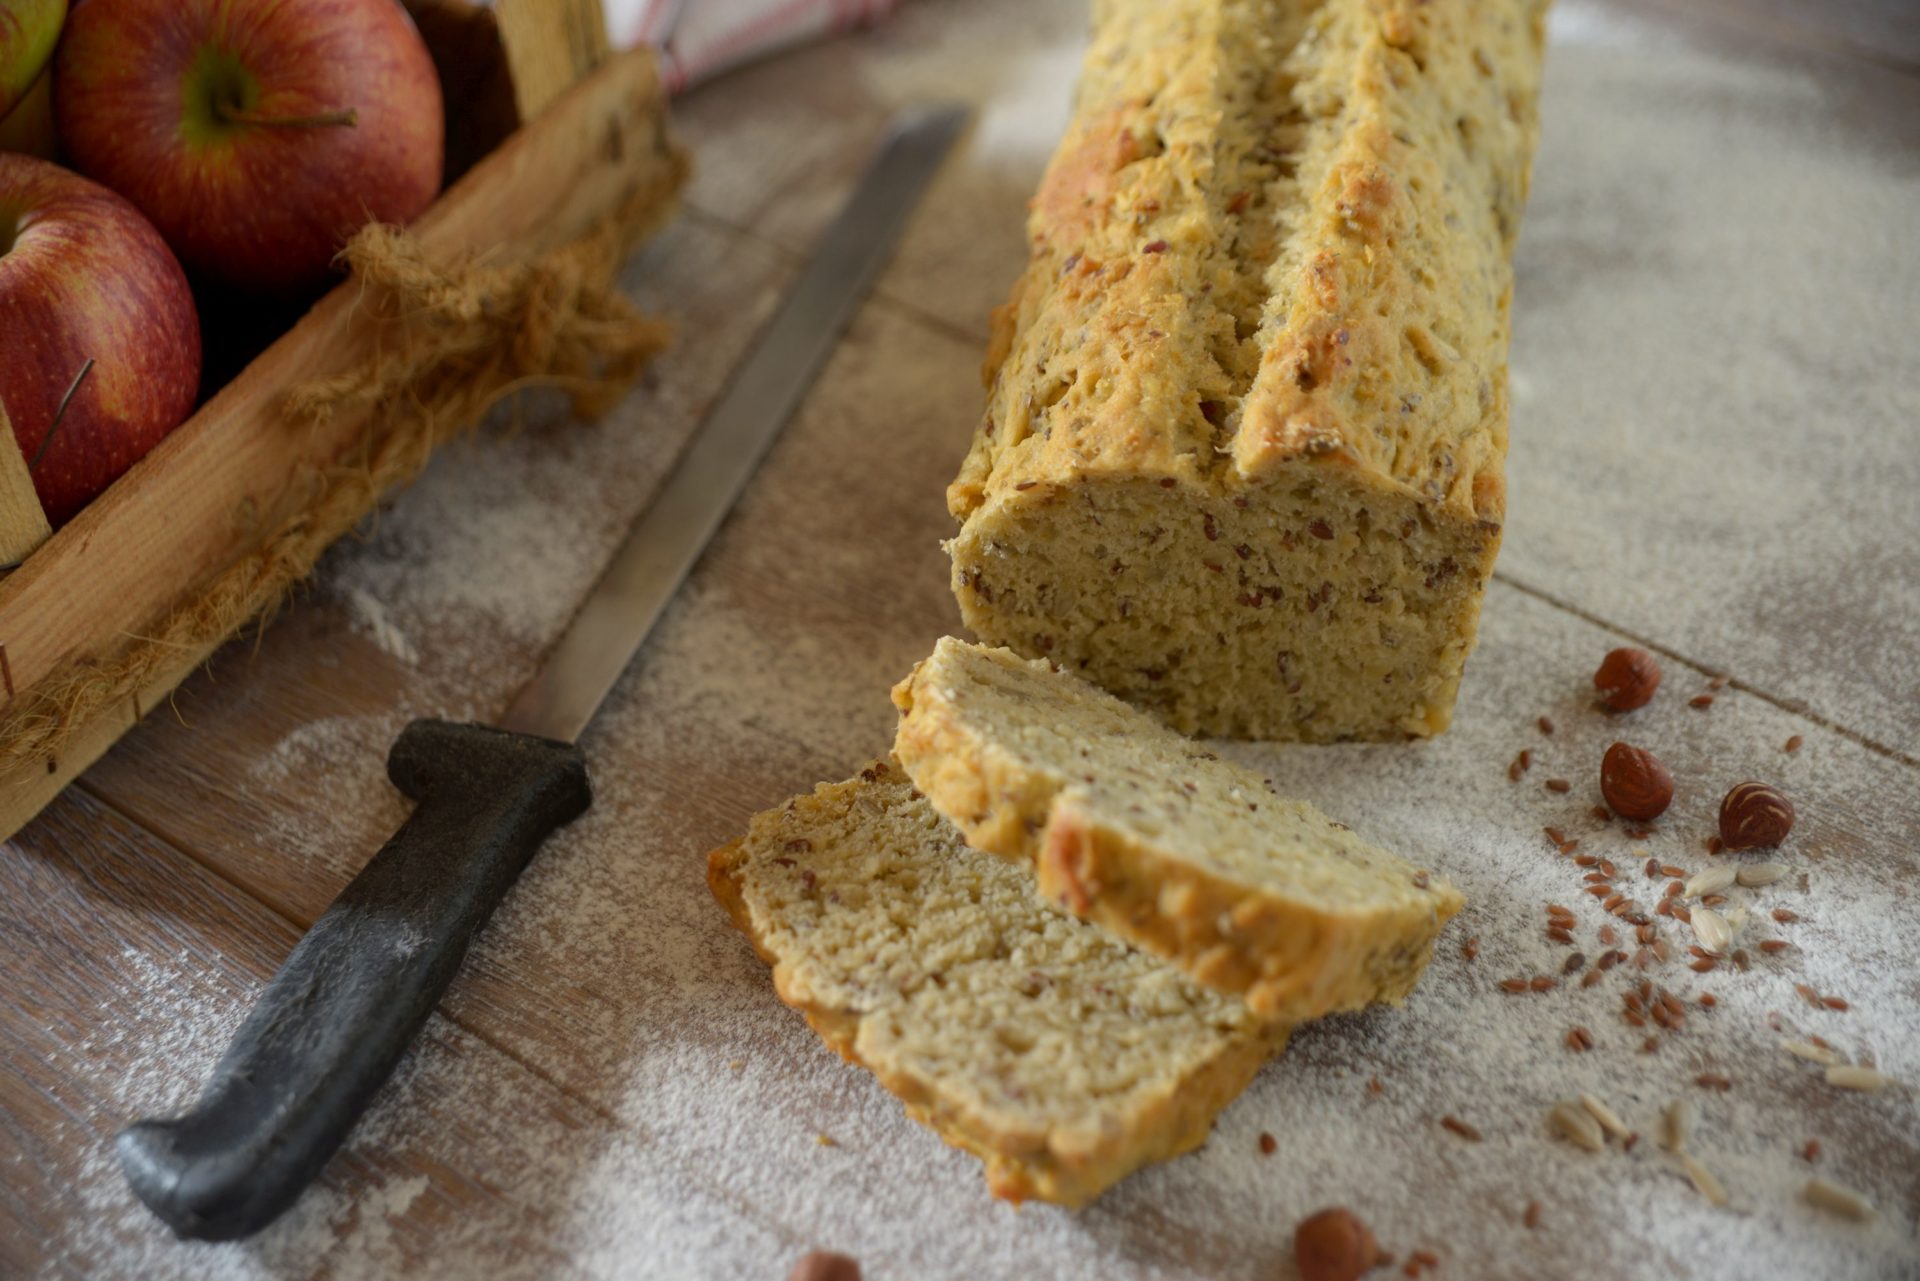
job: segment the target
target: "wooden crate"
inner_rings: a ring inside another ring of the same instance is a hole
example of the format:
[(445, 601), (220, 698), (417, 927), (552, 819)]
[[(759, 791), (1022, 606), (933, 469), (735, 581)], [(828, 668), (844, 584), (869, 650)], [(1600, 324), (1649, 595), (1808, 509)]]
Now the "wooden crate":
[[(242, 561), (297, 505), (291, 478), (314, 474), (349, 458), (369, 429), (370, 410), (349, 408), (317, 426), (291, 424), (282, 409), (288, 389), (351, 371), (372, 357), (380, 325), (360, 307), (355, 281), (337, 286), (137, 465), (0, 581), (0, 725), (48, 682), (114, 659), (226, 569)], [(576, 85), (554, 97), (552, 80), (567, 64), (551, 59), (515, 82), (545, 109), (470, 167), (408, 231), (429, 263), (450, 266), (483, 254), (490, 265), (532, 261), (593, 231), (645, 190), (676, 181), (685, 160), (660, 132), (662, 88), (649, 53), (614, 55)], [(0, 767), (0, 839), (12, 835), (210, 655), (218, 640), (172, 652), (145, 686), (67, 729), (57, 749)], [(449, 116), (461, 110), (449, 92)]]

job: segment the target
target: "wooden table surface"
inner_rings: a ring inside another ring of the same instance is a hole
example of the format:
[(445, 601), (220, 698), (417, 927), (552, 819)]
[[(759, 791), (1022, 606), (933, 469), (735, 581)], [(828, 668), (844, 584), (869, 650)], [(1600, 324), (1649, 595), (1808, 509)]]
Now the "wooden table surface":
[[(891, 740), (887, 687), (958, 621), (945, 581), (943, 491), (980, 411), (985, 318), (1022, 264), (1024, 205), (1063, 121), (1085, 14), (1077, 0), (916, 0), (877, 32), (779, 59), (691, 95), (678, 119), (701, 164), (684, 216), (630, 267), (634, 293), (680, 323), (680, 343), (608, 422), (582, 427), (541, 406), (446, 453), (261, 636), (233, 644), (0, 854), (0, 1276), (779, 1276), (814, 1243), (851, 1250), (875, 1277), (1287, 1275), (1290, 1225), (1326, 1202), (1361, 1207), (1391, 1250), (1434, 1249), (1445, 1276), (1920, 1276), (1920, 1129), (1913, 1086), (1845, 1096), (1778, 1051), (1771, 1013), (1920, 1083), (1920, 901), (1913, 892), (1920, 770), (1920, 49), (1895, 5), (1863, 43), (1712, 10), (1567, 0), (1556, 11), (1535, 190), (1518, 256), (1509, 529), (1454, 731), (1431, 745), (1232, 749), (1340, 817), (1450, 874), (1472, 900), (1409, 1006), (1309, 1028), (1230, 1110), (1203, 1152), (1134, 1178), (1082, 1216), (991, 1203), (973, 1163), (910, 1122), (868, 1076), (835, 1060), (785, 1007), (703, 888), (703, 855), (766, 805), (848, 772)], [(381, 772), (386, 744), (413, 715), (493, 716), (529, 674), (737, 361), (898, 104), (940, 94), (974, 101), (981, 117), (796, 420), (584, 741), (599, 790), (595, 810), (551, 843), (512, 893), (394, 1081), (303, 1202), (253, 1242), (177, 1244), (127, 1194), (110, 1156), (120, 1125), (189, 1103), (259, 985), (405, 811)], [(1801, 811), (1779, 897), (1803, 919), (1751, 974), (1659, 972), (1661, 983), (1721, 998), (1655, 1056), (1619, 1020), (1619, 987), (1515, 1002), (1496, 980), (1561, 963), (1539, 915), (1550, 897), (1582, 912), (1582, 947), (1605, 921), (1540, 829), (1555, 824), (1597, 854), (1699, 865), (1720, 791), (1744, 776), (1778, 781)], [(1587, 1158), (1547, 1134), (1543, 1109), (1580, 1088), (1608, 1094), (1640, 1129), (1671, 1095), (1695, 1097), (1734, 1207), (1712, 1210), (1652, 1148)], [(1642, 842), (1589, 817), (1600, 748), (1620, 733), (1661, 750), (1681, 785), (1674, 811)], [(1592, 711), (1585, 683), (1602, 652), (1631, 642), (1661, 654), (1668, 684), (1628, 728)], [(1871, 1195), (1880, 1219), (1851, 1225), (1797, 1200), (1806, 1138), (1824, 1138), (1818, 1169)], [(1849, 997), (1850, 1011), (1805, 1014), (1796, 981)], [(1433, 1125), (1440, 1111), (1469, 1117), (1486, 1137), (1470, 1146)], [(1599, 1034), (1597, 1052), (1574, 1057), (1560, 1040), (1574, 1020)], [(1522, 746), (1540, 759), (1519, 784), (1505, 770)], [(1735, 1079), (1725, 1095), (1692, 1086), (1709, 1069)], [(1519, 1225), (1526, 1200), (1542, 1202), (1543, 1229)], [(1711, 708), (1686, 706), (1724, 676)]]

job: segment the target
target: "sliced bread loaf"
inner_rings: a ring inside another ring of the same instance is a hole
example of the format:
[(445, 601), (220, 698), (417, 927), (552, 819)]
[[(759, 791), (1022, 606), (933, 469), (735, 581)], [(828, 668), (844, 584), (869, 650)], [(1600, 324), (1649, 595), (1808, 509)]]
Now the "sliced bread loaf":
[(852, 781), (826, 786), (755, 818), (745, 839), (714, 852), (708, 867), (712, 891), (773, 970), (775, 989), (844, 1058), (869, 1068), (915, 1118), (986, 1162), (987, 1181), (996, 1196), (1080, 1206), (1133, 1169), (1198, 1147), (1215, 1115), (1285, 1043), (1286, 1026), (1256, 1019), (1239, 1000), (1200, 988), (1165, 963), (1043, 903), (1028, 869), (970, 848), (907, 781), (898, 766), (878, 762)]
[(902, 714), (894, 751), (914, 782), (978, 849), (1034, 863), (1041, 894), (1174, 964), (1205, 986), (1243, 995), (1254, 1012), (1295, 1021), (1407, 996), (1425, 967), (1437, 931), (1463, 904), (1448, 883), (1369, 843), (1305, 803), (1280, 799), (1253, 773), (1170, 731), (1134, 707), (1046, 663), (948, 637), (893, 692)]
[(1446, 729), (1503, 523), (1511, 253), (1527, 189), (1542, 61), (1544, 0), (1100, 0), (1071, 123), (1030, 209), (1030, 266), (999, 315), (987, 362), (989, 404), (968, 458), (950, 489), (952, 584), (968, 627), (981, 638), (1059, 661), (1184, 731), (1265, 739), (1397, 739)]

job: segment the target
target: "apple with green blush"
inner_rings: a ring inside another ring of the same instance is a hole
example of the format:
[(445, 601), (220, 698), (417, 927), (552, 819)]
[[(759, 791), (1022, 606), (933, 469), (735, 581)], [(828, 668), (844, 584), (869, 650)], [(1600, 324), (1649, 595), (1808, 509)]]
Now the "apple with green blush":
[(0, 118), (6, 117), (32, 90), (52, 56), (67, 12), (67, 0), (0, 0)]

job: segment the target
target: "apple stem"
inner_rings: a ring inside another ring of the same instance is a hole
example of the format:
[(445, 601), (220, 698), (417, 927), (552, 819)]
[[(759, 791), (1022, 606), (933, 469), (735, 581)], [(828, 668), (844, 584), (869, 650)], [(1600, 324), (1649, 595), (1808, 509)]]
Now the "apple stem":
[(37, 448), (28, 466), (29, 475), (36, 471), (43, 460), (61, 424), (73, 398), (95, 364), (93, 357), (88, 357), (63, 395), (52, 421)]
[(333, 126), (354, 126), (357, 122), (357, 110), (353, 108), (300, 116), (280, 116), (258, 113), (225, 104), (217, 104), (216, 113), (224, 123), (299, 128)]

